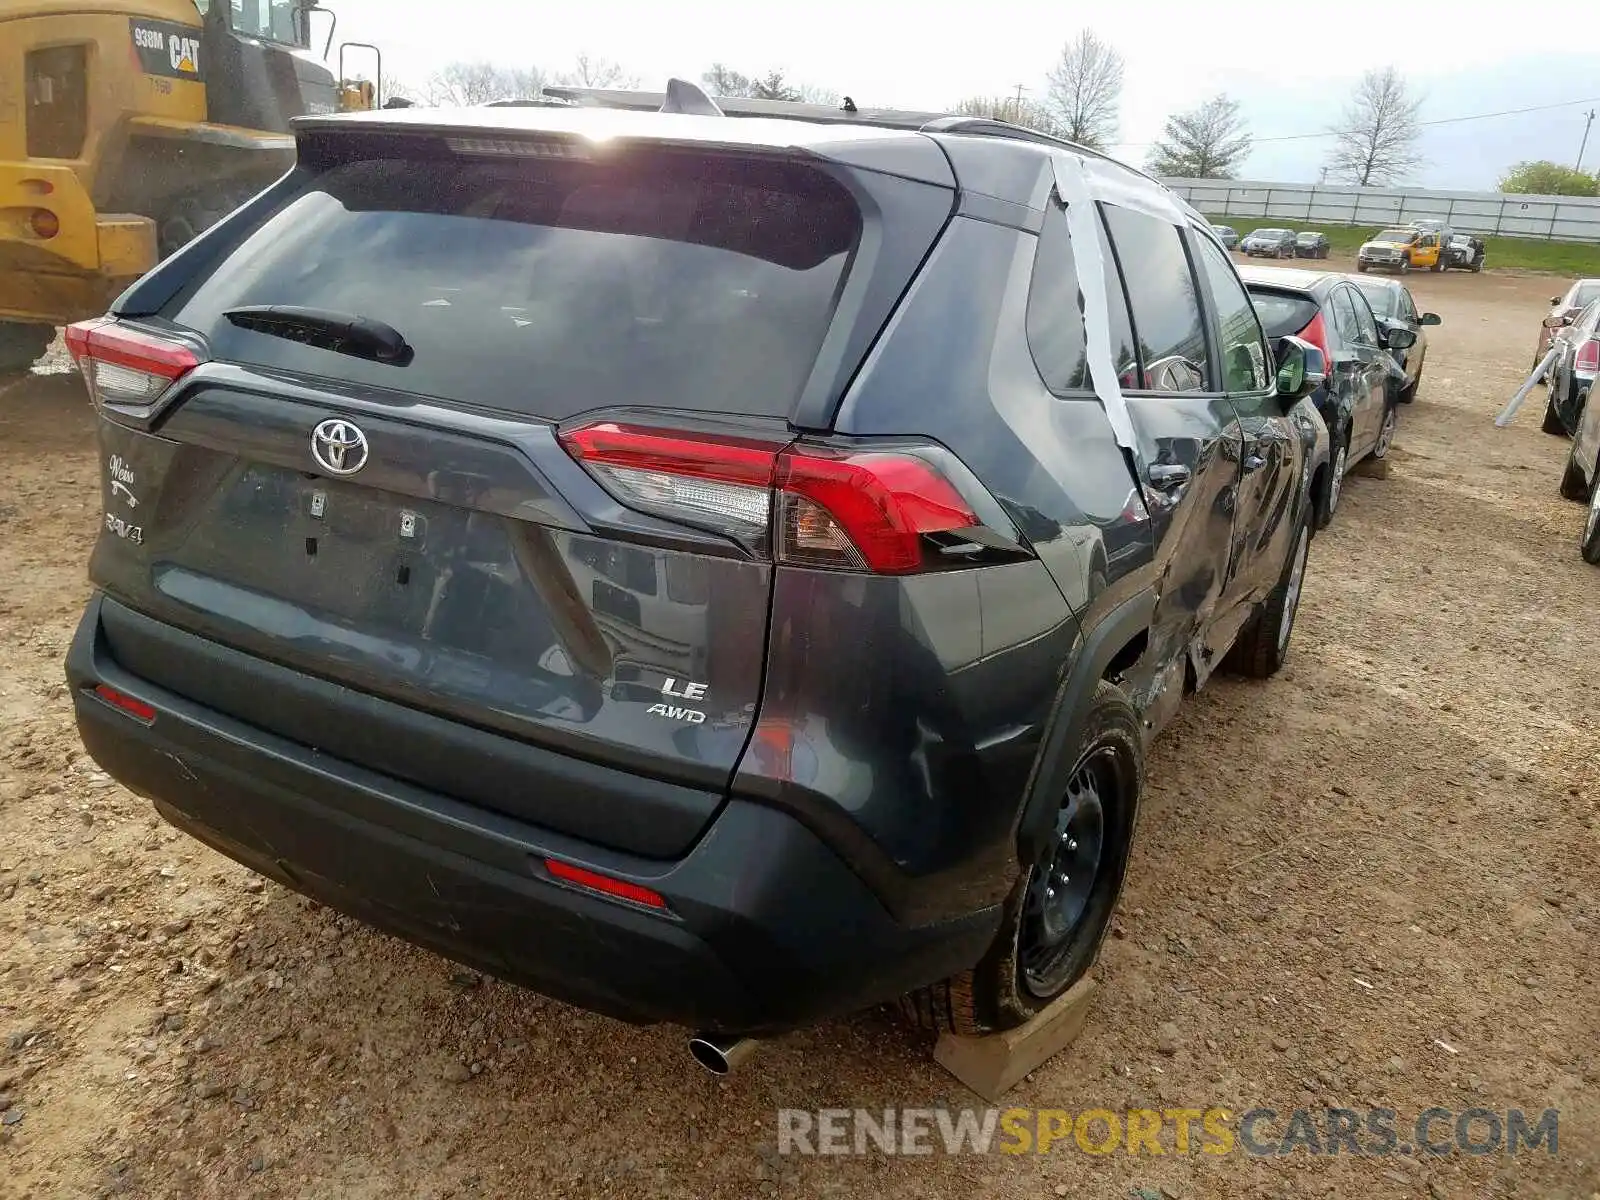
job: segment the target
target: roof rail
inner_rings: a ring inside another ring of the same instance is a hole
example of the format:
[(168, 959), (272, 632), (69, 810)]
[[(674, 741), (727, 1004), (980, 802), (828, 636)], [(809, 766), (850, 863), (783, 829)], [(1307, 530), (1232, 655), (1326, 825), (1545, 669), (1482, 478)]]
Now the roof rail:
[(954, 115), (948, 113), (860, 107), (847, 95), (838, 106), (740, 97), (711, 97), (697, 84), (672, 78), (665, 93), (632, 90), (555, 86), (544, 88), (545, 95), (582, 106), (737, 117), (761, 117), (884, 127), (929, 133), (946, 133), (994, 137), (1065, 149), (1111, 163), (1164, 187), (1153, 175), (1104, 152), (1049, 133), (989, 117)]
[(553, 86), (544, 88), (545, 95), (586, 106), (641, 111), (698, 112), (702, 109), (668, 107), (674, 98), (692, 97), (696, 93), (723, 115), (730, 117), (770, 118), (889, 127), (915, 131), (946, 114), (860, 107), (848, 95), (837, 105), (821, 104), (739, 97), (710, 97), (698, 85), (675, 79), (669, 82), (667, 92)]

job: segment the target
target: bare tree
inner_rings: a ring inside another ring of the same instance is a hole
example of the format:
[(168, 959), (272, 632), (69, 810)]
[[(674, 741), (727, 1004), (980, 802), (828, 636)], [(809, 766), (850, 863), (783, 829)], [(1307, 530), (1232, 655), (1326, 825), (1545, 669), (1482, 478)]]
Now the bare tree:
[(1191, 110), (1167, 118), (1162, 137), (1150, 152), (1148, 167), (1157, 176), (1185, 178), (1234, 178), (1238, 168), (1250, 152), (1252, 141), (1240, 112), (1240, 103), (1220, 94)]
[(790, 80), (782, 69), (772, 69), (761, 75), (749, 75), (732, 69), (721, 63), (713, 63), (712, 67), (701, 75), (702, 82), (713, 96), (762, 99), (835, 105), (840, 102), (840, 95), (832, 90)]
[(1059, 60), (1048, 76), (1047, 103), (1052, 110), (1060, 135), (1079, 144), (1092, 148), (1104, 148), (1116, 135), (1125, 64), (1120, 53), (1090, 29), (1085, 29), (1063, 47)]
[(430, 77), (422, 88), (417, 89), (424, 103), (430, 106), (476, 106), (495, 100), (537, 98), (541, 94), (545, 82), (543, 72), (538, 68), (514, 68), (502, 67), (485, 61), (450, 63)]
[(753, 95), (753, 82), (750, 76), (734, 70), (721, 63), (713, 63), (710, 69), (702, 74), (702, 82), (713, 96), (747, 98)]
[(1421, 100), (1412, 97), (1404, 79), (1393, 66), (1366, 72), (1355, 90), (1339, 127), (1330, 131), (1337, 136), (1328, 164), (1332, 176), (1349, 180), (1363, 187), (1390, 183), (1422, 163), (1418, 117)]
[(576, 58), (573, 69), (560, 75), (559, 79), (562, 84), (574, 87), (632, 89), (638, 86), (639, 80), (615, 61), (581, 52)]
[(974, 96), (959, 101), (952, 110), (955, 114), (991, 118), (1052, 134), (1059, 134), (1059, 127), (1051, 111), (1042, 105), (1012, 96), (989, 97), (985, 96)]

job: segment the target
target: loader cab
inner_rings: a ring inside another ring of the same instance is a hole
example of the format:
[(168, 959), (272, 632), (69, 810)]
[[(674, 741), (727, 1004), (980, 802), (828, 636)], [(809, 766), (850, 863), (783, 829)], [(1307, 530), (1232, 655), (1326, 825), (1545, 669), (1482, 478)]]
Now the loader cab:
[(342, 107), (336, 80), (311, 42), (312, 12), (321, 11), (301, 0), (195, 0), (203, 18), (203, 51), (209, 63), (206, 70), (208, 117), (214, 123), (274, 132), (287, 132), (289, 119), (300, 115), (333, 113)]

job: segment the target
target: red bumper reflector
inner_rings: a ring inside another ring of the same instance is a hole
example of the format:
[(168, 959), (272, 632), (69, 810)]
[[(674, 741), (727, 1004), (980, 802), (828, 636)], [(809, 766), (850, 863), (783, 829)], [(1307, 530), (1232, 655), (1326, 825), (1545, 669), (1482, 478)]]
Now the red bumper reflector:
[(667, 907), (665, 899), (653, 890), (630, 882), (614, 879), (574, 865), (548, 858), (544, 860), (544, 867), (552, 877), (581, 888), (664, 911)]
[(93, 690), (93, 694), (101, 700), (124, 713), (146, 723), (153, 723), (158, 713), (151, 705), (120, 692), (104, 684), (99, 684)]

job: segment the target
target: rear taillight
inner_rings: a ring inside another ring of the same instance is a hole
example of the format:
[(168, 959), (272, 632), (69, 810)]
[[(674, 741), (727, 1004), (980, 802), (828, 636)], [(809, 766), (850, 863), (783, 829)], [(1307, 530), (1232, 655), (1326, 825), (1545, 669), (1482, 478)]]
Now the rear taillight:
[(1588, 372), (1600, 372), (1600, 338), (1591, 338), (1578, 345), (1575, 362), (1578, 369)]
[(69, 325), (65, 331), (66, 346), (84, 377), (92, 401), (97, 407), (118, 406), (142, 409), (151, 405), (185, 374), (199, 364), (198, 356), (184, 344), (120, 325), (108, 317)]
[(928, 566), (926, 537), (979, 528), (983, 523), (961, 491), (931, 462), (909, 451), (866, 451), (657, 430), (606, 423), (562, 433), (563, 445), (619, 500), (630, 507), (675, 519), (712, 525), (748, 543), (765, 543), (776, 560), (797, 565), (892, 574), (914, 573)]
[(1319, 349), (1324, 357), (1324, 371), (1331, 369), (1332, 359), (1329, 350), (1325, 322), (1322, 314), (1319, 310), (1313, 318), (1296, 336)]

